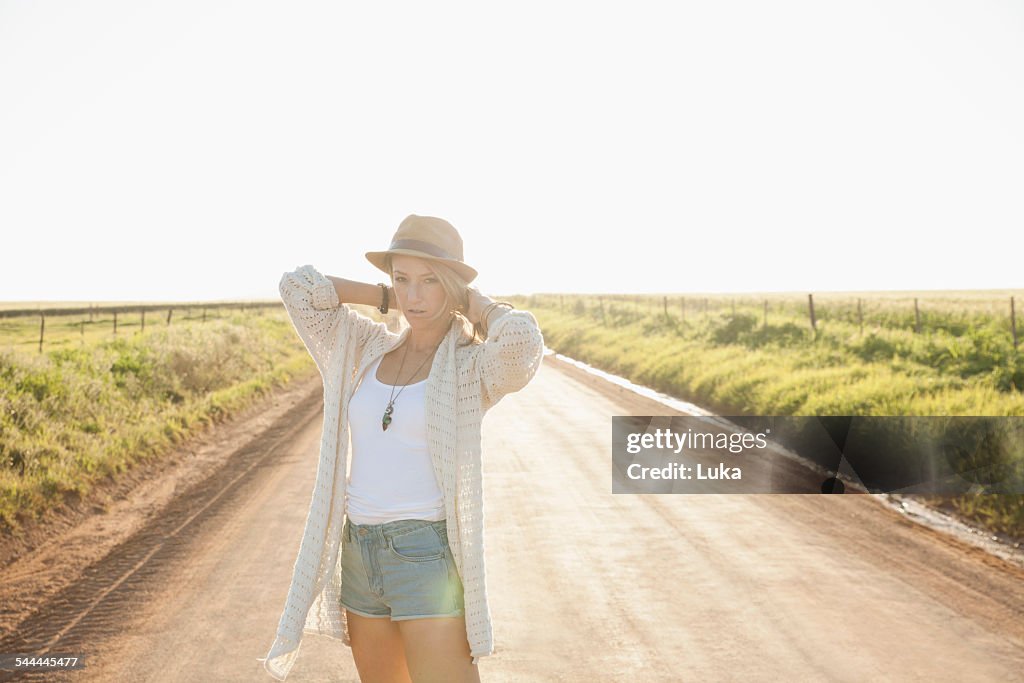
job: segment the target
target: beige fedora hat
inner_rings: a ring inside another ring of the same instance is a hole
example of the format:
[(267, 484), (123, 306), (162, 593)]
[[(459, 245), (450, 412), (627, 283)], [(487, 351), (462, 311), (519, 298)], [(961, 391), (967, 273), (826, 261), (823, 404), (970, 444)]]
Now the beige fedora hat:
[(366, 257), (375, 267), (389, 274), (386, 265), (386, 258), (390, 255), (401, 254), (439, 261), (453, 269), (470, 283), (477, 276), (478, 272), (463, 261), (463, 243), (460, 235), (452, 225), (441, 218), (411, 214), (402, 221), (392, 239), (390, 247), (385, 251), (366, 252)]

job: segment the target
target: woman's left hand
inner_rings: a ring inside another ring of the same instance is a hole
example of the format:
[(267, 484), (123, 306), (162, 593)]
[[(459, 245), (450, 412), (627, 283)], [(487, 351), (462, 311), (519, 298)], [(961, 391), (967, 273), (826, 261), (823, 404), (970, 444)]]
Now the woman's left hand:
[(491, 299), (481, 293), (476, 287), (467, 287), (469, 294), (468, 298), (469, 302), (466, 316), (471, 323), (478, 324), (484, 322), (480, 318), (485, 307), (492, 303)]

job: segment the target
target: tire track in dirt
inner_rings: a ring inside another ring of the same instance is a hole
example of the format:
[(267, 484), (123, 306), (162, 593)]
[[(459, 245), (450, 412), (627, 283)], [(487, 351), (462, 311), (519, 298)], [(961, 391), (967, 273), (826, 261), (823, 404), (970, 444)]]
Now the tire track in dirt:
[[(304, 396), (276, 422), (230, 454), (216, 471), (176, 497), (144, 526), (81, 572), (77, 580), (50, 597), (30, 616), (19, 623), (16, 630), (0, 638), (0, 652), (23, 652), (43, 655), (50, 651), (86, 653), (86, 663), (98, 643), (119, 637), (146, 618), (147, 604), (155, 586), (165, 586), (173, 568), (184, 558), (193, 556), (193, 540), (231, 518), (244, 496), (240, 493), (277, 452), (282, 444), (317, 419), (322, 403), (322, 392), (318, 381), (314, 386), (308, 383)], [(20, 673), (18, 680), (60, 680), (62, 676), (82, 676), (79, 672)], [(16, 571), (4, 576), (5, 586), (21, 575)], [(10, 680), (13, 672), (0, 671), (0, 680)]]

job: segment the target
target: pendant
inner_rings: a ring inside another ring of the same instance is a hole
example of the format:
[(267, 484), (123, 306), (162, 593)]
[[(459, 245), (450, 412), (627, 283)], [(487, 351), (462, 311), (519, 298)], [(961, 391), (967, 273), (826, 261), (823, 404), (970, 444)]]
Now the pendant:
[(392, 404), (389, 403), (384, 413), (382, 420), (382, 428), (385, 432), (392, 421), (391, 415), (394, 409)]

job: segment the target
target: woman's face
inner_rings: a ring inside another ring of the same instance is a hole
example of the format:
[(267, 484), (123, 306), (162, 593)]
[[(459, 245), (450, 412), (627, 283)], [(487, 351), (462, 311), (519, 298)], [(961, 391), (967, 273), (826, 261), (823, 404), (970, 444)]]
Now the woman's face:
[(411, 325), (420, 322), (429, 322), (448, 317), (450, 307), (447, 300), (447, 294), (440, 280), (432, 269), (429, 260), (403, 255), (394, 255), (392, 259), (392, 275), (394, 291), (400, 309)]

